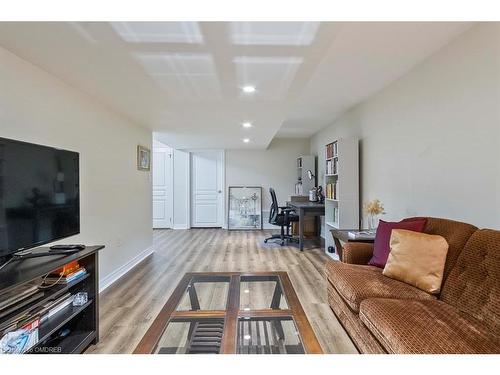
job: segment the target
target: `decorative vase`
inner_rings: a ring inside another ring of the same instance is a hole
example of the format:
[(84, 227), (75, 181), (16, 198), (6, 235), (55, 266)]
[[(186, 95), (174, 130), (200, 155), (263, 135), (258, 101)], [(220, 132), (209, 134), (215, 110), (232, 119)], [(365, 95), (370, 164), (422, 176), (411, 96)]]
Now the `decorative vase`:
[(368, 229), (370, 230), (374, 230), (377, 228), (378, 224), (378, 215), (372, 214), (370, 214), (368, 218)]

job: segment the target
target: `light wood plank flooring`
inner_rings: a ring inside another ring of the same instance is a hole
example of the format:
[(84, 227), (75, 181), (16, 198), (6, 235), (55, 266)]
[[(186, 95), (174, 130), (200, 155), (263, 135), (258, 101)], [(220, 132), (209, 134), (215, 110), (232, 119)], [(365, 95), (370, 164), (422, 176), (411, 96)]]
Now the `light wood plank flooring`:
[(287, 271), (304, 309), (325, 353), (357, 353), (356, 349), (327, 304), (324, 264), (328, 258), (324, 253), (322, 248), (312, 248), (301, 253), (295, 246), (263, 246), (263, 239), (270, 235), (270, 231), (228, 231), (220, 229), (193, 229), (189, 230), (154, 230), (155, 253), (144, 261), (101, 294), (100, 303), (100, 343), (87, 349), (87, 353), (131, 353), (168, 298), (185, 272), (232, 271)]

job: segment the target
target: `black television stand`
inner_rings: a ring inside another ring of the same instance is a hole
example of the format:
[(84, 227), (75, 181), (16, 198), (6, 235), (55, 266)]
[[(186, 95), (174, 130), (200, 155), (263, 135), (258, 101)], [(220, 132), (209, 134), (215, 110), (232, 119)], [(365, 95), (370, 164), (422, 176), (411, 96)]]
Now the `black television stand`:
[(10, 263), (17, 261), (34, 258), (45, 257), (49, 256), (66, 255), (73, 254), (82, 250), (80, 249), (58, 250), (53, 250), (49, 248), (44, 248), (43, 247), (44, 251), (34, 252), (30, 250), (26, 250), (18, 252), (13, 254), (4, 262), (0, 266), (0, 270), (2, 269)]
[(11, 291), (20, 286), (35, 280), (41, 280), (43, 276), (73, 261), (77, 260), (81, 266), (86, 268), (87, 274), (83, 277), (67, 284), (57, 284), (49, 288), (43, 289), (43, 296), (7, 315), (0, 318), (0, 324), (12, 318), (29, 312), (67, 293), (88, 292), (88, 302), (82, 306), (67, 306), (44, 322), (40, 323), (38, 334), (38, 343), (26, 353), (44, 353), (57, 354), (82, 353), (89, 345), (98, 343), (99, 337), (99, 294), (98, 271), (98, 252), (105, 246), (87, 246), (86, 248), (72, 254), (55, 254), (47, 248), (42, 248), (30, 254), (26, 254), (22, 262), (10, 262), (4, 265), (0, 272), (0, 294)]

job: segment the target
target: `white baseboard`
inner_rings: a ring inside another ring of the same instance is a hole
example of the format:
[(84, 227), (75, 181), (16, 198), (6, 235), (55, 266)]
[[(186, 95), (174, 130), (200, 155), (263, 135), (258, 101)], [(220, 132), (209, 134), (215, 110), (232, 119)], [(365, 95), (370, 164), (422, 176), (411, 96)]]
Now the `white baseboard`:
[(151, 246), (114, 271), (110, 274), (102, 279), (99, 283), (99, 293), (103, 292), (103, 291), (109, 287), (120, 278), (124, 275), (130, 271), (145, 259), (154, 253), (154, 248), (155, 247)]
[(172, 229), (177, 230), (183, 230), (190, 229), (188, 228), (190, 227), (185, 224), (174, 224), (172, 228)]

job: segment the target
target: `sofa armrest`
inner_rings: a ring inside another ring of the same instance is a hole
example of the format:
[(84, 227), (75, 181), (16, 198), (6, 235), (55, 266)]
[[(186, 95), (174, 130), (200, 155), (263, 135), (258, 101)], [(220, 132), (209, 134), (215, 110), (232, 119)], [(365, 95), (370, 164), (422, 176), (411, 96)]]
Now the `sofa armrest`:
[(371, 258), (373, 253), (373, 243), (353, 242), (348, 242), (343, 245), (342, 253), (342, 257), (341, 261), (345, 263), (363, 265), (367, 265)]

